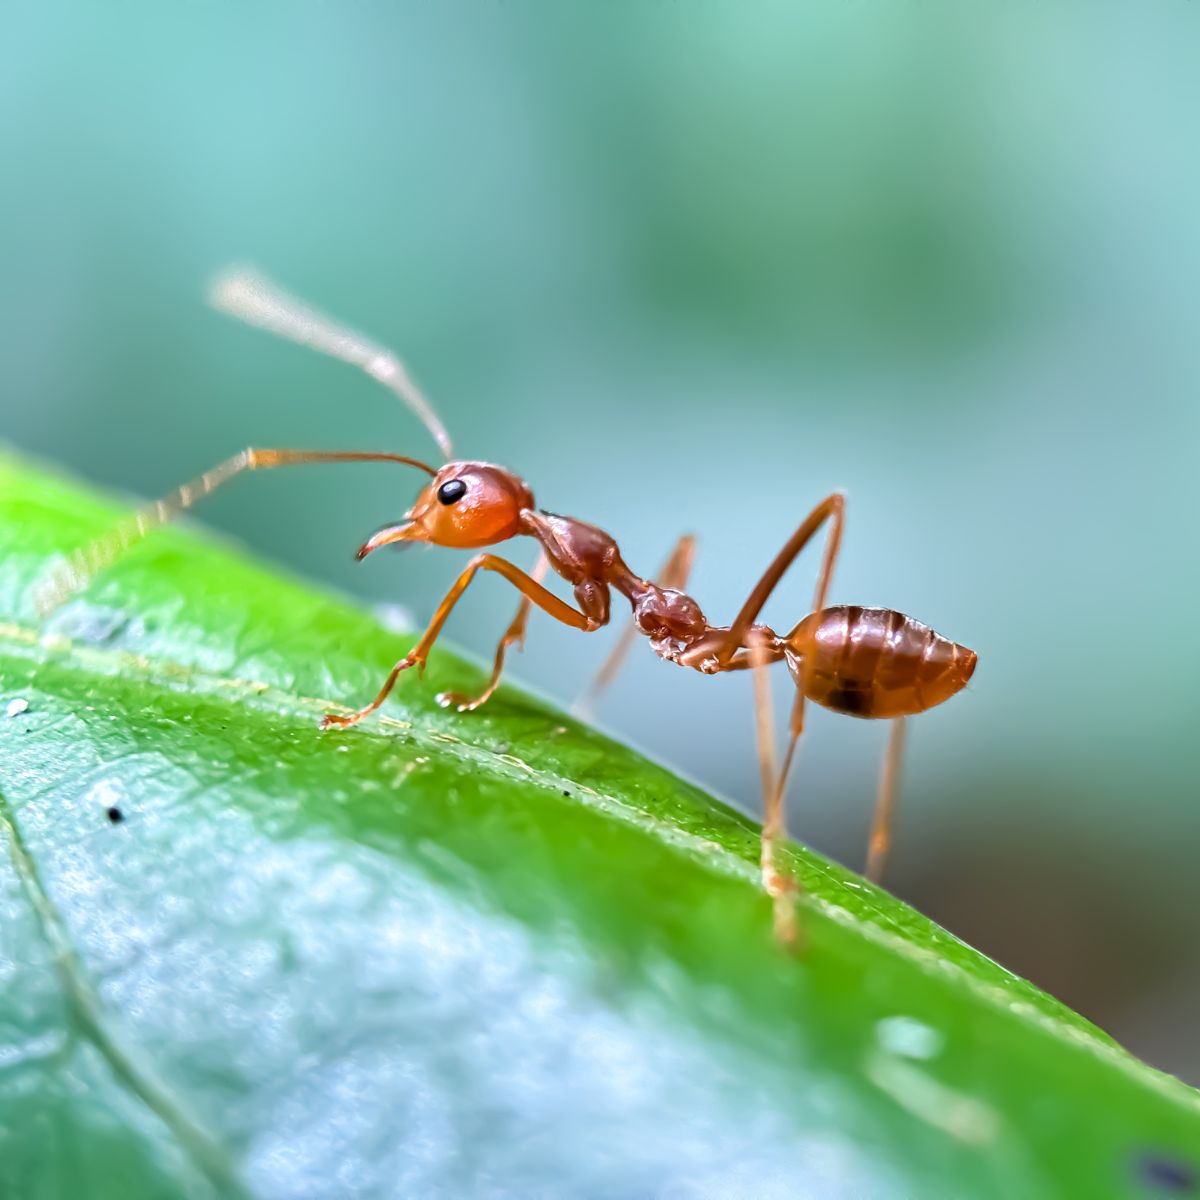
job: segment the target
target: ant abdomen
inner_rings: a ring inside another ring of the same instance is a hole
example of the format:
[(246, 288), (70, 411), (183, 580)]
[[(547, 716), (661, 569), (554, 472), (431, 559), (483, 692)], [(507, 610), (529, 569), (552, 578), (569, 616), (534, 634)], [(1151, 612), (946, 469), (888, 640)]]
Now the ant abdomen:
[(788, 660), (797, 684), (809, 699), (839, 713), (866, 718), (894, 718), (919, 713), (944, 702), (963, 688), (973, 673), (977, 659), (976, 653), (948, 639), (918, 621), (894, 610), (837, 605), (809, 615), (787, 636)]

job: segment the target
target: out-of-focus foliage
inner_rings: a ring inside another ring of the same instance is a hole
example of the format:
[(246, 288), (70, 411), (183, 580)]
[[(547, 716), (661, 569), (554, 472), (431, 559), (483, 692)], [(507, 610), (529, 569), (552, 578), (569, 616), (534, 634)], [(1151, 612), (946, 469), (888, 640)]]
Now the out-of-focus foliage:
[(482, 672), (439, 652), (425, 682), (407, 676), (383, 717), (348, 732), (318, 734), (319, 713), (368, 694), (397, 651), (397, 637), (350, 609), (175, 532), (136, 553), (41, 629), (28, 623), (31, 588), (57, 553), (112, 524), (114, 512), (87, 494), (0, 459), (0, 899), (3, 1068), (0, 1072), (0, 1188), (5, 1195), (109, 1197), (407, 1195), (770, 1197), (1136, 1197), (1153, 1169), (1194, 1170), (1200, 1111), (1196, 1093), (1140, 1064), (1075, 1015), (885, 894), (808, 851), (791, 856), (805, 884), (802, 957), (773, 942), (751, 824), (664, 770), (509, 688), (470, 718), (437, 708), (436, 687), (480, 687)]
[[(898, 606), (980, 652), (972, 691), (915, 724), (893, 881), (922, 908), (1068, 999), (1155, 1061), (1200, 1078), (1200, 1051), (1191, 1028), (1200, 964), (1191, 927), (1200, 896), (1192, 855), (1200, 835), (1193, 730), (1200, 715), (1196, 553), (1200, 279), (1199, 8), (1183, 4), (740, 3), (548, 5), (456, 2), (434, 5), (23, 5), (8, 13), (0, 45), (2, 434), (111, 486), (156, 495), (247, 443), (429, 449), (420, 431), (364, 378), (221, 320), (199, 304), (205, 279), (229, 259), (252, 259), (293, 289), (402, 349), (466, 450), (526, 471), (542, 504), (607, 524), (636, 568), (649, 572), (681, 530), (700, 534), (695, 593), (714, 618), (727, 618), (803, 512), (835, 485), (850, 490), (848, 535), (834, 599)], [(409, 502), (409, 484), (384, 470), (329, 470), (250, 480), (210, 504), (203, 517), (306, 572), (426, 617), (458, 563), (435, 552), (353, 568), (352, 547)], [(702, 681), (637, 654), (604, 715), (613, 726), (748, 808), (756, 798), (747, 680)], [(794, 828), (849, 862), (858, 862), (884, 730), (816, 713), (797, 777)], [(597, 663), (605, 645), (535, 622), (522, 675), (568, 698)], [(507, 616), (497, 584), (467, 601), (452, 636), (483, 653)], [(803, 613), (810, 580), (796, 578), (767, 614), (785, 623)]]

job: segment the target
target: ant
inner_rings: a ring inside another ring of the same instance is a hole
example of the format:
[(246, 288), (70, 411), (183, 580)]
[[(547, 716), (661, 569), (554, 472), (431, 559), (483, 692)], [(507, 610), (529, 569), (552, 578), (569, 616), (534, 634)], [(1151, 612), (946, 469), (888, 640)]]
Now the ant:
[[(682, 537), (653, 582), (627, 566), (613, 537), (594, 525), (538, 509), (529, 486), (515, 473), (487, 462), (453, 459), (450, 436), (398, 358), (285, 293), (251, 270), (234, 269), (217, 279), (209, 297), (215, 308), (359, 367), (393, 391), (425, 425), (447, 462), (438, 469), (409, 456), (379, 452), (245, 449), (60, 562), (39, 593), (39, 609), (47, 614), (140, 540), (242, 472), (295, 465), (340, 462), (392, 462), (414, 467), (430, 477), (403, 521), (379, 528), (357, 551), (359, 561), (382, 546), (415, 543), (479, 550), (519, 536), (532, 537), (541, 548), (537, 563), (529, 574), (495, 553), (478, 553), (458, 576), (415, 646), (395, 664), (373, 701), (350, 715), (327, 714), (321, 729), (352, 726), (380, 708), (403, 673), (415, 667), (420, 673), (454, 606), (480, 571), (497, 572), (522, 593), (517, 612), (497, 645), (490, 678), (479, 694), (442, 693), (438, 702), (464, 713), (478, 708), (492, 696), (500, 680), (508, 647), (522, 644), (533, 605), (569, 627), (590, 633), (608, 624), (613, 589), (630, 602), (633, 618), (587, 694), (590, 701), (613, 680), (636, 632), (645, 635), (661, 659), (709, 675), (753, 668), (755, 677), (756, 731), (764, 797), (761, 855), (762, 885), (773, 899), (775, 931), (783, 942), (795, 942), (794, 881), (776, 861), (777, 842), (784, 834), (784, 789), (804, 725), (806, 701), (855, 717), (893, 720), (869, 840), (866, 876), (878, 883), (889, 849), (907, 718), (944, 702), (966, 685), (976, 665), (976, 654), (899, 611), (825, 603), (843, 534), (845, 499), (839, 491), (827, 496), (809, 513), (766, 569), (729, 626), (712, 625), (685, 590), (696, 546), (691, 536)], [(784, 634), (755, 619), (798, 554), (828, 522), (829, 528), (811, 613)], [(783, 661), (797, 686), (782, 766), (776, 766), (767, 667)], [(574, 605), (550, 592), (541, 582), (548, 565), (573, 587)]]

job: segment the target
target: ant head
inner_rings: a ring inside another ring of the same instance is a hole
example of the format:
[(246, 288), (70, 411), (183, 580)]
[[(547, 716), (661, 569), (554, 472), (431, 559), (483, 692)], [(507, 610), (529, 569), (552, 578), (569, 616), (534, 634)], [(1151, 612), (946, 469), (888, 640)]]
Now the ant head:
[(474, 548), (492, 545), (520, 533), (522, 511), (533, 507), (533, 496), (524, 481), (508, 470), (488, 463), (467, 461), (449, 463), (438, 470), (430, 483), (422, 490), (404, 522), (382, 528), (360, 548), (357, 556), (360, 560), (378, 547), (389, 544), (421, 542), (450, 547)]

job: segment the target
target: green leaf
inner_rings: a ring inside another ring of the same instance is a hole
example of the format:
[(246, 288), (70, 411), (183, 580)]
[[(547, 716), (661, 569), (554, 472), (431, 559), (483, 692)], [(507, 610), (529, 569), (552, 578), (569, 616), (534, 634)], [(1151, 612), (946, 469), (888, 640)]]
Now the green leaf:
[(32, 618), (31, 586), (55, 556), (110, 526), (118, 508), (11, 460), (0, 460), (0, 1182), (4, 1197), (288, 1196), (743, 1197), (1101, 1197), (1154, 1195), (1156, 1171), (1196, 1169), (1200, 1130), (1197, 1094), (1136, 1061), (1082, 1019), (853, 874), (797, 847), (808, 950), (795, 957), (774, 944), (756, 870), (756, 826), (694, 786), (510, 686), (477, 715), (446, 714), (432, 700), (439, 688), (478, 684), (479, 668), (448, 652), (435, 653), (426, 681), (405, 677), (382, 718), (343, 733), (317, 733), (323, 710), (363, 702), (407, 644), (359, 612), (180, 529), (152, 538), (42, 628)]

